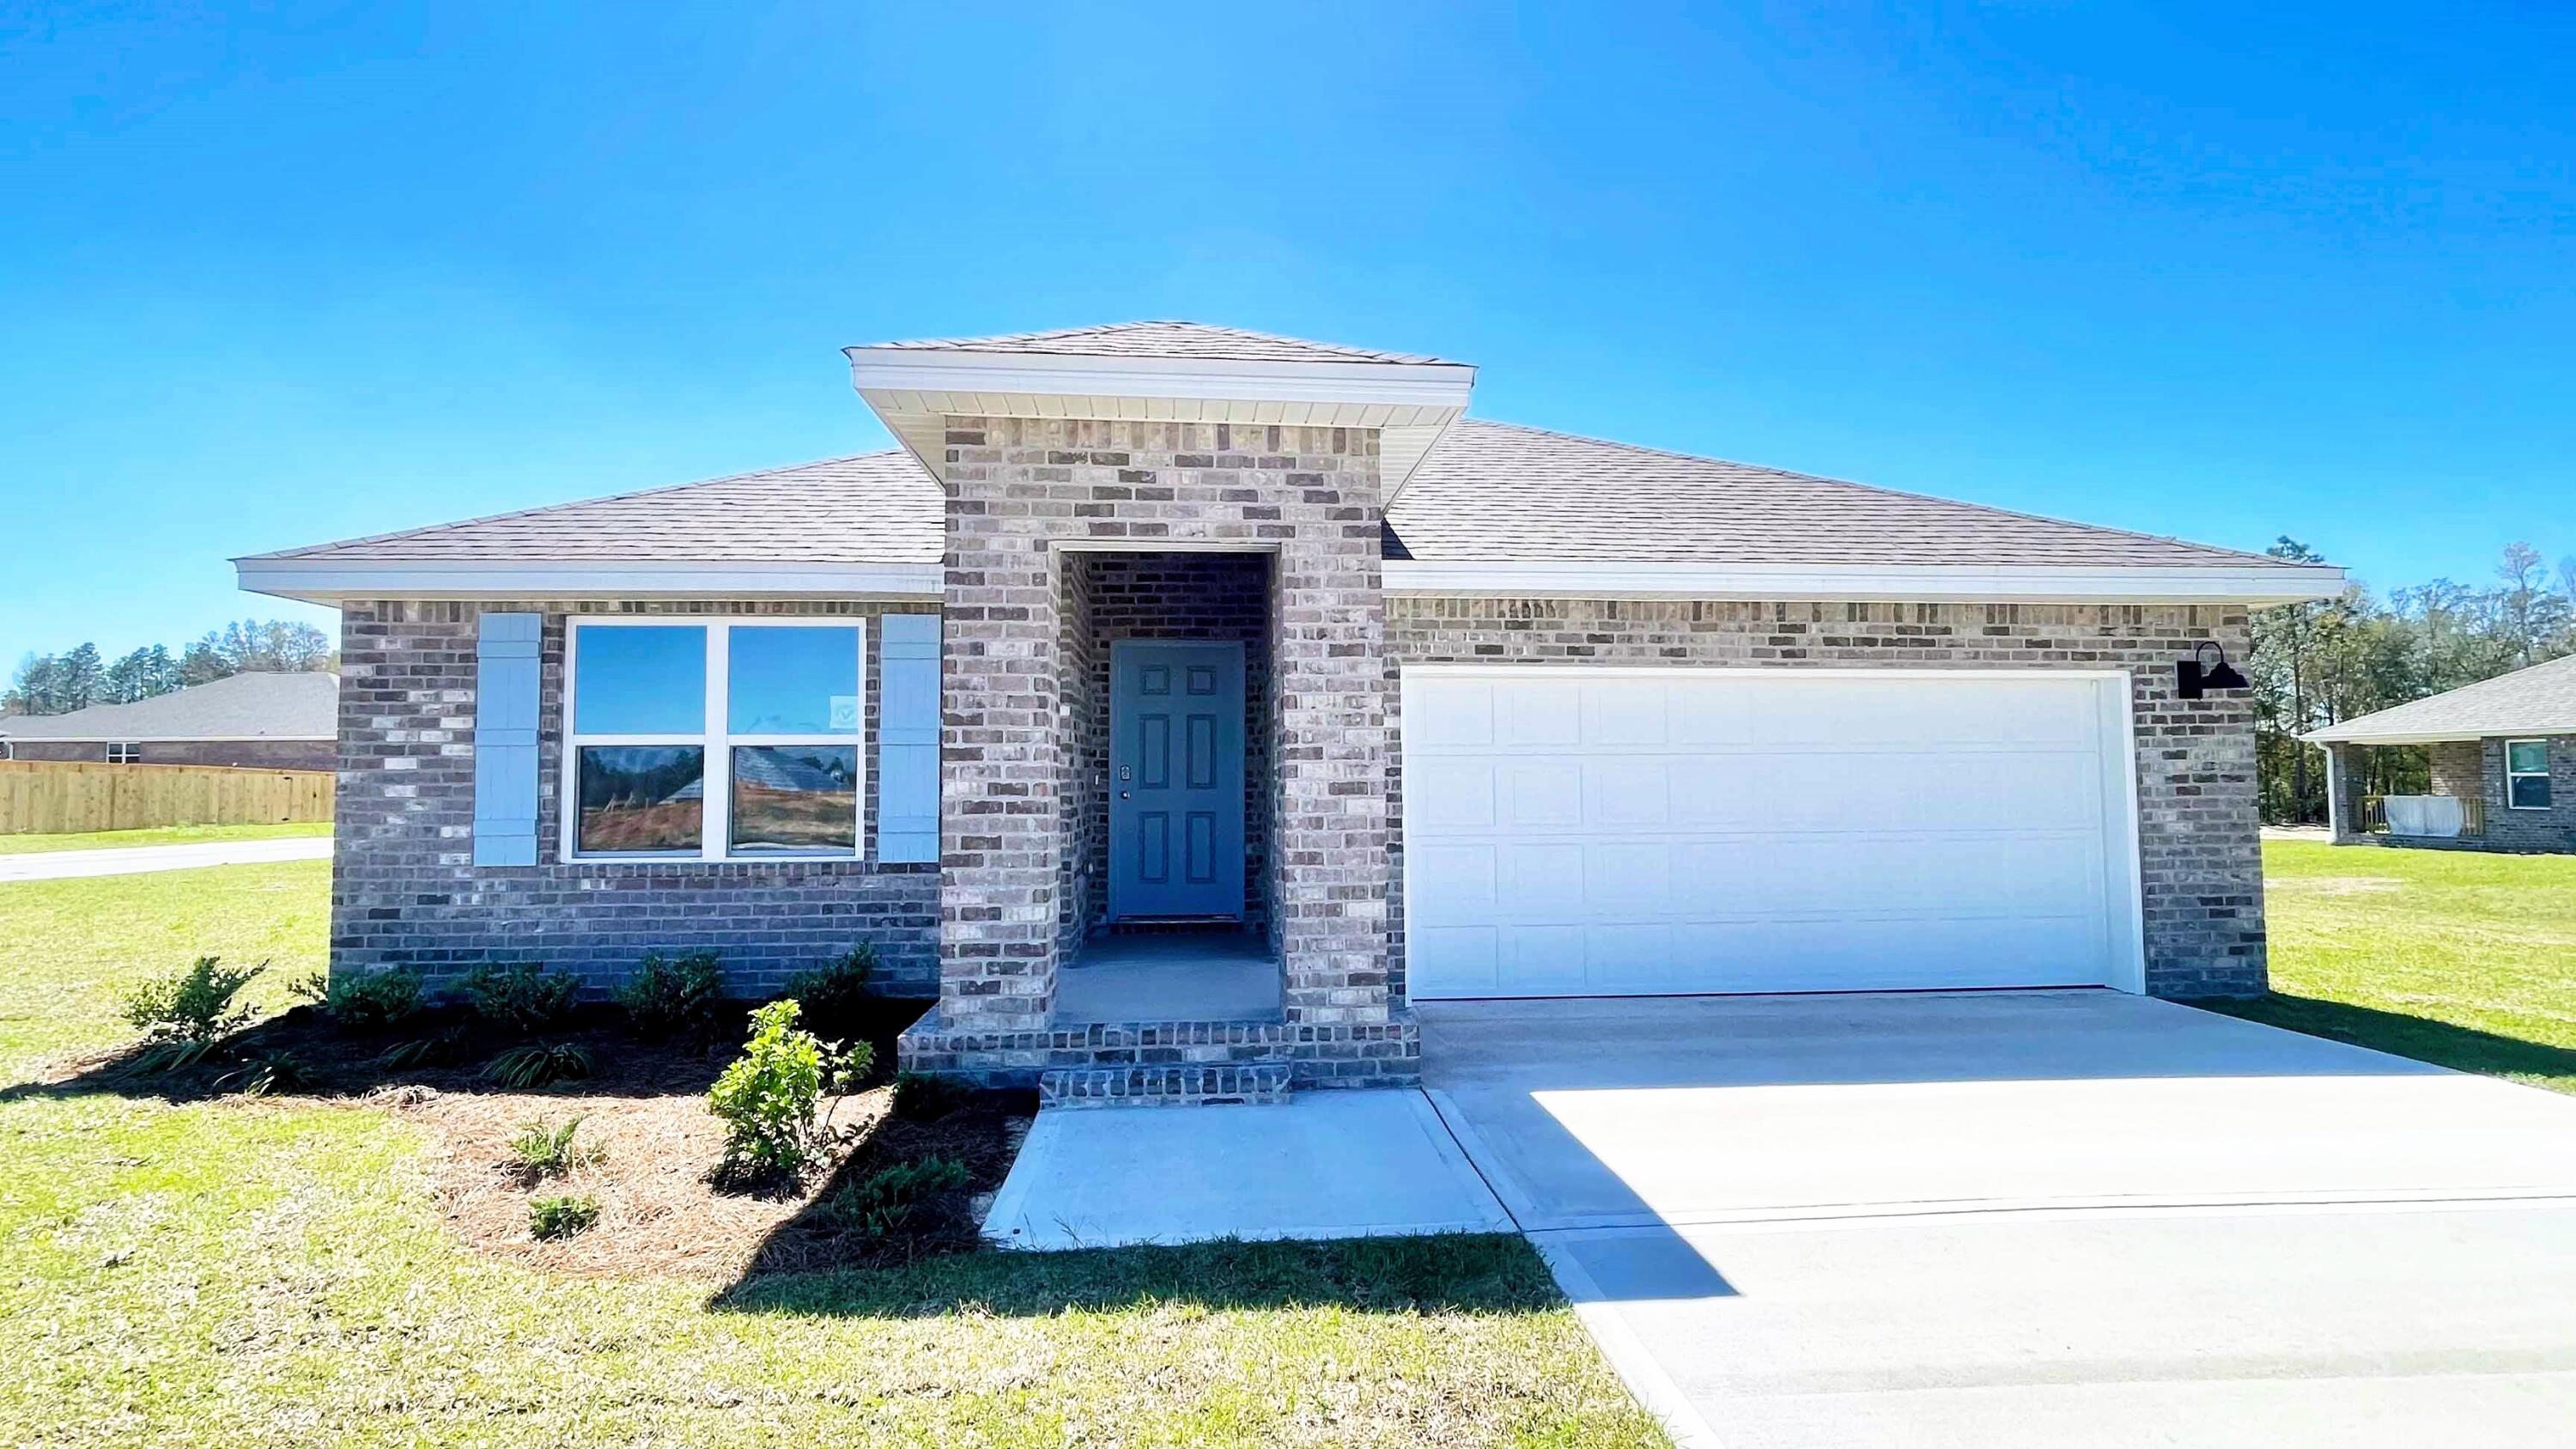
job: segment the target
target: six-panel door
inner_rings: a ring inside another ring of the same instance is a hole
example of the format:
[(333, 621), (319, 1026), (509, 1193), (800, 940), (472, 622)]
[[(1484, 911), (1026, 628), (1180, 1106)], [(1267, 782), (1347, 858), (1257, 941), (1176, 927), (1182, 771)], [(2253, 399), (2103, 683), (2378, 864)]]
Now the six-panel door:
[(1244, 907), (1244, 665), (1241, 645), (1127, 640), (1112, 642), (1109, 904), (1111, 917), (1240, 917)]

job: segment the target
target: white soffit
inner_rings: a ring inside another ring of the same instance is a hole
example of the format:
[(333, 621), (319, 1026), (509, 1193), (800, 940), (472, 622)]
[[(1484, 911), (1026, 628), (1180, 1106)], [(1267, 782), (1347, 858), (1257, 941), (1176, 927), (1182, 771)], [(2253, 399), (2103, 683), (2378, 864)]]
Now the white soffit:
[(2346, 584), (2342, 570), (2326, 565), (2147, 567), (2108, 565), (2041, 567), (1715, 564), (1597, 561), (1388, 561), (1382, 567), (1386, 592), (1418, 595), (1724, 599), (1728, 600), (2082, 602), (2237, 604), (2267, 606), (2341, 597)]
[(1391, 497), (1449, 424), (1465, 412), (1476, 370), (1467, 364), (1058, 356), (1016, 353), (853, 347), (845, 350), (859, 394), (906, 448), (935, 476), (945, 479), (944, 419), (950, 415), (1031, 418), (1374, 428), (1381, 431), (1381, 489)]

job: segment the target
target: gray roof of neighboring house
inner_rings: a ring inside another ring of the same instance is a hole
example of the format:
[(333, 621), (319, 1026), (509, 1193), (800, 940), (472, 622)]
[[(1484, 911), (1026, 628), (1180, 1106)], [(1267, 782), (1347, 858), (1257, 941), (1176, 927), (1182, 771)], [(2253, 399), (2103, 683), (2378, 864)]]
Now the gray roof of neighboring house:
[(2367, 715), (2356, 717), (2301, 736), (2310, 742), (2403, 743), (2525, 735), (2576, 734), (2576, 654)]
[(284, 551), (261, 558), (396, 560), (654, 561), (824, 563), (939, 563), (944, 553), (944, 493), (938, 482), (902, 450), (888, 450)]
[(180, 741), (226, 739), (331, 739), (336, 738), (338, 675), (311, 671), (242, 673), (132, 703), (99, 705), (62, 714), (0, 717), (0, 738), (26, 740)]
[(1909, 565), (2236, 567), (2281, 562), (2268, 557), (1781, 470), (1472, 419), (1459, 421), (1440, 439), (1387, 510), (1391, 556), (1433, 561), (1601, 560), (1642, 562)]
[[(1438, 561), (1566, 560), (1996, 566), (2236, 566), (2277, 564), (2268, 557), (1783, 471), (1471, 419), (1450, 427), (1387, 509), (1387, 557)], [(944, 492), (939, 482), (899, 449), (291, 550), (264, 558), (371, 560), (635, 561), (936, 564), (944, 555)]]
[(1229, 361), (1325, 362), (1461, 366), (1444, 358), (1353, 347), (1186, 321), (1140, 321), (1087, 327), (977, 337), (922, 339), (864, 344), (851, 351), (902, 350), (949, 351), (1042, 355), (1169, 358)]

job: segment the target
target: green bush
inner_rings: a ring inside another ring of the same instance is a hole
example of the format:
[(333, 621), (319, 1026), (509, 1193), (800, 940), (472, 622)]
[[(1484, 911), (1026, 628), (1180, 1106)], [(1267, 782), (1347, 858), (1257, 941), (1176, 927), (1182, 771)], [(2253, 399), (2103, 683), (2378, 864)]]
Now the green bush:
[(633, 974), (615, 992), (615, 1000), (624, 1009), (636, 1034), (649, 1042), (666, 1039), (683, 1031), (710, 1027), (724, 997), (724, 978), (717, 952), (700, 951), (665, 959), (660, 953), (646, 953)]
[(897, 1117), (914, 1121), (930, 1121), (945, 1116), (963, 1104), (966, 1090), (951, 1080), (904, 1071), (894, 1078), (890, 1111)]
[(534, 1199), (530, 1204), (530, 1229), (532, 1237), (541, 1240), (556, 1240), (572, 1237), (593, 1227), (601, 1214), (595, 1199), (584, 1196), (557, 1195)]
[(246, 1025), (254, 1015), (253, 1007), (235, 1000), (241, 989), (267, 969), (265, 964), (238, 971), (222, 968), (218, 957), (200, 957), (191, 967), (168, 978), (145, 983), (126, 998), (124, 1019), (144, 1031), (147, 1048), (135, 1061), (143, 1070), (168, 1071), (192, 1066), (210, 1056), (222, 1038)]
[(425, 989), (422, 975), (405, 967), (366, 973), (351, 971), (316, 976), (290, 985), (292, 993), (316, 1004), (343, 1030), (363, 1033), (389, 1030), (417, 1014), (425, 1005)]
[(519, 1090), (531, 1089), (560, 1081), (589, 1077), (593, 1070), (593, 1061), (587, 1049), (576, 1043), (524, 1045), (505, 1051), (486, 1066), (482, 1075), (498, 1085)]
[(522, 1176), (531, 1181), (563, 1176), (578, 1168), (594, 1165), (605, 1159), (604, 1148), (578, 1145), (575, 1137), (584, 1118), (576, 1116), (558, 1125), (550, 1125), (540, 1118), (525, 1123), (509, 1144), (517, 1167)]
[(826, 1136), (814, 1113), (823, 1091), (839, 1089), (851, 1076), (865, 1071), (871, 1054), (863, 1044), (854, 1056), (797, 1027), (800, 1003), (790, 998), (768, 1004), (754, 1012), (744, 1054), (726, 1067), (709, 1094), (710, 1109), (726, 1124), (727, 1139), (718, 1179), (745, 1183), (800, 1178), (820, 1160)]
[(884, 1238), (899, 1229), (927, 1197), (964, 1187), (970, 1180), (969, 1170), (958, 1160), (936, 1154), (881, 1169), (836, 1191), (823, 1205), (824, 1212), (844, 1229), (867, 1238)]
[(478, 965), (463, 980), (461, 990), (475, 1012), (492, 1023), (522, 1034), (544, 1031), (562, 1023), (569, 1017), (578, 983), (572, 977), (550, 973), (541, 963), (521, 963), (504, 967)]
[(823, 967), (796, 973), (789, 981), (785, 995), (801, 1004), (806, 1022), (816, 1030), (838, 1037), (857, 1038), (869, 997), (868, 985), (878, 964), (874, 945), (862, 943)]

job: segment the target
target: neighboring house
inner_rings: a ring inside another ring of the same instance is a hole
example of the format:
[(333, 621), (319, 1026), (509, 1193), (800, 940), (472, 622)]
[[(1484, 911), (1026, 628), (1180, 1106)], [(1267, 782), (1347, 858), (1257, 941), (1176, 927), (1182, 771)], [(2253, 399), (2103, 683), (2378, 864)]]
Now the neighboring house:
[(255, 672), (238, 674), (130, 703), (97, 705), (57, 715), (23, 715), (0, 718), (0, 758), (332, 771), (337, 764), (337, 675), (315, 672)]
[[(2343, 844), (2367, 842), (2513, 852), (2576, 852), (2576, 656), (2569, 656), (2321, 729), (2301, 737), (2324, 747), (2329, 759), (2328, 792), (2334, 840)], [(2380, 796), (2364, 793), (2363, 751), (2401, 746), (2422, 748), (2429, 768), (2430, 794)]]
[(1176, 322), (849, 348), (856, 389), (904, 445), (895, 450), (237, 560), (244, 588), (341, 607), (345, 673), (334, 970), (541, 958), (606, 985), (649, 948), (713, 946), (753, 989), (867, 939), (889, 989), (938, 997), (902, 1044), (910, 1067), (1022, 1083), (1045, 1071), (1211, 1061), (1310, 1086), (1406, 1080), (1418, 1064), (1417, 999), (2090, 985), (2176, 996), (2259, 992), (2266, 980), (2251, 704), (2242, 692), (2180, 697), (2176, 664), (2212, 646), (2242, 657), (2251, 607), (2339, 595), (2340, 571), (1762, 468), (1469, 419), (1471, 366)]

